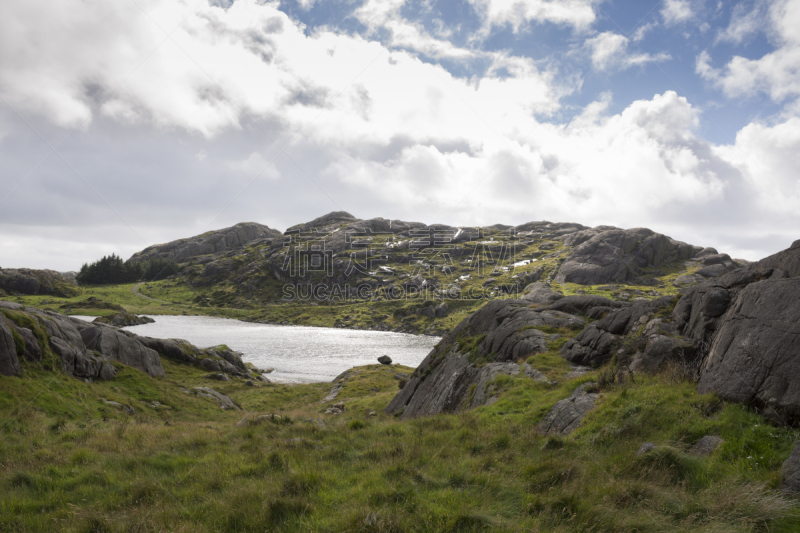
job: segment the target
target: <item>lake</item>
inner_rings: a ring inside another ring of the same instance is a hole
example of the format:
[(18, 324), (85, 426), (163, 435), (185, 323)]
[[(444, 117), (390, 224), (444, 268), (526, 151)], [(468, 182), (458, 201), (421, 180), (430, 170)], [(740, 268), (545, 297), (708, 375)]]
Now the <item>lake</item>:
[[(387, 355), (396, 363), (413, 367), (417, 367), (441, 338), (400, 333), (297, 326), (284, 326), (252, 323), (229, 319), (200, 316), (169, 316), (151, 315), (155, 323), (124, 328), (139, 335), (157, 338), (179, 338), (203, 348), (223, 344), (243, 354), (242, 359), (261, 368), (275, 368), (269, 376), (273, 381), (301, 383), (330, 381), (340, 373), (354, 366), (376, 364), (378, 356)], [(75, 317), (90, 321), (95, 317)]]

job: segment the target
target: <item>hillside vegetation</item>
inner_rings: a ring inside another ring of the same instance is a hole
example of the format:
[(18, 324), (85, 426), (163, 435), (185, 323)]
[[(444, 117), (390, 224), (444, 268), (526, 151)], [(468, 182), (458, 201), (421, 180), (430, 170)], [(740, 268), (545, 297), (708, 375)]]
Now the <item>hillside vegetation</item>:
[[(121, 365), (115, 381), (87, 383), (28, 365), (22, 378), (0, 377), (0, 455), (2, 462), (0, 505), (1, 531), (272, 531), (677, 531), (797, 531), (800, 525), (797, 503), (779, 493), (780, 469), (799, 431), (775, 427), (747, 408), (696, 393), (694, 384), (682, 380), (679, 372), (666, 371), (657, 376), (602, 385), (597, 408), (588, 415), (582, 427), (568, 437), (542, 437), (533, 429), (549, 408), (580, 383), (600, 379), (600, 370), (576, 379), (564, 379), (570, 367), (554, 353), (535, 355), (535, 363), (555, 384), (538, 383), (524, 377), (503, 376), (496, 381), (503, 394), (496, 404), (459, 414), (405, 421), (381, 413), (399, 386), (394, 374), (412, 369), (377, 365), (353, 369), (335, 401), (321, 403), (331, 384), (246, 386), (242, 380), (212, 384), (200, 370), (163, 359), (166, 378), (155, 379)], [(201, 385), (214, 387), (234, 400), (243, 411), (222, 411), (214, 401), (184, 392)], [(726, 442), (709, 457), (689, 454), (690, 446), (707, 433), (721, 436)], [(342, 400), (347, 410), (341, 415), (326, 415), (323, 410)], [(659, 445), (655, 452), (639, 457), (636, 452), (644, 441)], [(259, 423), (237, 425), (242, 419), (276, 414)], [(132, 416), (102, 400), (109, 400), (136, 409)]]
[[(74, 314), (105, 314), (105, 310), (84, 305), (90, 295), (139, 314), (202, 314), (276, 323), (386, 330), (443, 335), (488, 300), (522, 296), (537, 281), (561, 295), (588, 294), (626, 301), (674, 295), (686, 287), (721, 275), (746, 263), (711, 249), (686, 244), (643, 228), (624, 230), (607, 226), (592, 228), (572, 223), (531, 222), (517, 226), (457, 227), (381, 219), (362, 220), (343, 212), (336, 212), (288, 229), (284, 234), (259, 224), (247, 223), (151, 247), (135, 254), (126, 263), (113, 256), (85, 266), (79, 277), (83, 286), (66, 295), (18, 290), (6, 292), (18, 302)], [(140, 294), (159, 301), (147, 300), (130, 292), (136, 285)], [(131, 281), (114, 286), (101, 283)]]

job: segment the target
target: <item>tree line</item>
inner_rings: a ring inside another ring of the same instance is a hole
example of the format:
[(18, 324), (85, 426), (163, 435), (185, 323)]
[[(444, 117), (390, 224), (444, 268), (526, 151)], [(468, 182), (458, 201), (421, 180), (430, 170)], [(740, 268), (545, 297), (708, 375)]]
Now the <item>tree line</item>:
[(129, 261), (124, 261), (113, 252), (110, 256), (106, 256), (90, 264), (84, 263), (76, 277), (77, 281), (83, 285), (96, 285), (126, 283), (141, 281), (152, 281), (164, 279), (178, 272), (177, 265), (174, 260), (162, 258), (154, 258), (149, 260), (133, 262)]

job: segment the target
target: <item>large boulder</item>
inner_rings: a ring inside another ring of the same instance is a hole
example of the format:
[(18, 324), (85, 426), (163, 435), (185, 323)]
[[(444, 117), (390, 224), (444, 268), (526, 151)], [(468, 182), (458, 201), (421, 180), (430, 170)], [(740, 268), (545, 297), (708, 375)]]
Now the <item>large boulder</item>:
[(800, 278), (780, 278), (751, 283), (739, 292), (719, 325), (705, 361), (698, 389), (702, 392), (716, 391), (723, 399), (754, 405), (764, 410), (766, 414), (784, 423), (792, 424), (800, 421), (800, 304)]
[[(7, 302), (0, 302), (0, 306), (16, 311), (26, 325), (34, 324), (36, 328), (41, 328), (48, 339), (48, 343), (53, 352), (60, 357), (63, 370), (69, 375), (81, 378), (93, 379), (97, 377), (102, 365), (102, 360), (86, 349), (78, 329), (82, 327), (90, 327), (89, 323), (54, 313)], [(36, 335), (28, 328), (9, 320), (11, 327), (15, 329), (24, 344), (25, 358), (31, 361), (40, 361), (44, 347), (39, 345)]]
[(586, 240), (581, 240), (587, 233), (571, 242), (581, 242), (567, 256), (555, 279), (560, 283), (568, 282), (588, 285), (635, 280), (641, 277), (643, 268), (652, 268), (687, 260), (702, 251), (702, 247), (692, 246), (644, 228), (636, 228), (627, 230), (611, 229), (600, 232)]
[(161, 356), (185, 363), (192, 363), (196, 362), (197, 358), (186, 350), (181, 345), (190, 346), (188, 341), (177, 339), (160, 339), (134, 335), (133, 338), (148, 348), (157, 351)]
[(111, 325), (117, 327), (126, 327), (146, 324), (155, 322), (155, 320), (146, 316), (138, 316), (124, 311), (105, 316), (99, 317), (93, 320), (94, 323), (99, 324)]
[(563, 294), (555, 292), (546, 284), (540, 281), (537, 281), (525, 287), (523, 296), (520, 299), (532, 304), (546, 306), (564, 297)]
[(667, 361), (680, 361), (685, 364), (694, 361), (696, 350), (694, 344), (680, 337), (653, 333), (647, 337), (646, 344), (644, 350), (635, 354), (630, 365), (630, 370), (634, 372), (641, 372), (654, 373), (660, 370)]
[(98, 350), (104, 357), (138, 369), (152, 376), (165, 376), (158, 353), (120, 331), (106, 326), (95, 326), (82, 329), (80, 334), (88, 350)]
[(539, 328), (545, 326), (564, 328), (579, 328), (585, 325), (586, 319), (556, 310), (535, 308), (520, 300), (495, 300), (486, 304), (483, 308), (462, 321), (436, 346), (409, 378), (407, 383), (385, 409), (387, 413), (396, 413), (402, 410), (402, 419), (448, 412), (454, 412), (483, 405), (492, 400), (491, 382), (499, 373), (516, 374), (521, 371), (516, 361), (546, 350), (548, 342), (558, 336), (544, 334)]
[(226, 410), (240, 410), (240, 408), (227, 396), (208, 387), (194, 387), (198, 395), (212, 400), (218, 403), (221, 409)]
[(590, 392), (594, 386), (593, 382), (581, 385), (567, 398), (556, 403), (537, 426), (537, 432), (544, 435), (557, 435), (564, 436), (568, 435), (578, 428), (585, 417), (594, 407), (595, 403), (599, 396), (596, 392)]
[(15, 340), (11, 329), (4, 318), (0, 314), (0, 375), (11, 376), (15, 376), (21, 374), (21, 369), (18, 357)]

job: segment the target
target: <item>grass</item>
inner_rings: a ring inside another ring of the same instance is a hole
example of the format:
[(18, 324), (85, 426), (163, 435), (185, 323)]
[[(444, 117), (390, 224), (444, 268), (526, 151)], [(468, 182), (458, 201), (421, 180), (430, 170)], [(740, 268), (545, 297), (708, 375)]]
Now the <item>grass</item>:
[[(123, 366), (114, 381), (87, 383), (26, 363), (22, 378), (0, 377), (0, 530), (5, 531), (408, 531), (797, 531), (800, 515), (794, 501), (778, 494), (780, 466), (800, 434), (795, 429), (775, 427), (749, 409), (697, 393), (690, 382), (675, 383), (667, 374), (607, 386), (582, 426), (570, 437), (541, 437), (534, 427), (554, 403), (570, 394), (578, 384), (597, 378), (597, 371), (573, 380), (563, 379), (570, 366), (554, 352), (534, 355), (529, 362), (557, 384), (538, 383), (521, 376), (503, 376), (500, 400), (491, 406), (464, 413), (403, 422), (381, 411), (398, 389), (396, 373), (410, 373), (411, 368), (374, 365), (352, 369), (335, 401), (320, 403), (332, 384), (246, 386), (239, 380), (223, 383), (204, 380), (204, 372), (163, 360), (167, 377), (156, 380)], [(222, 411), (210, 400), (180, 390), (203, 385), (227, 394), (244, 409), (239, 412)], [(707, 459), (689, 455), (688, 448), (707, 433), (721, 436), (725, 443)], [(278, 414), (264, 423), (235, 427), (243, 416)], [(342, 400), (348, 409), (342, 416), (325, 415), (325, 408)], [(101, 401), (100, 397), (135, 407), (133, 417)], [(635, 453), (646, 440), (659, 446), (653, 453), (638, 458)]]

